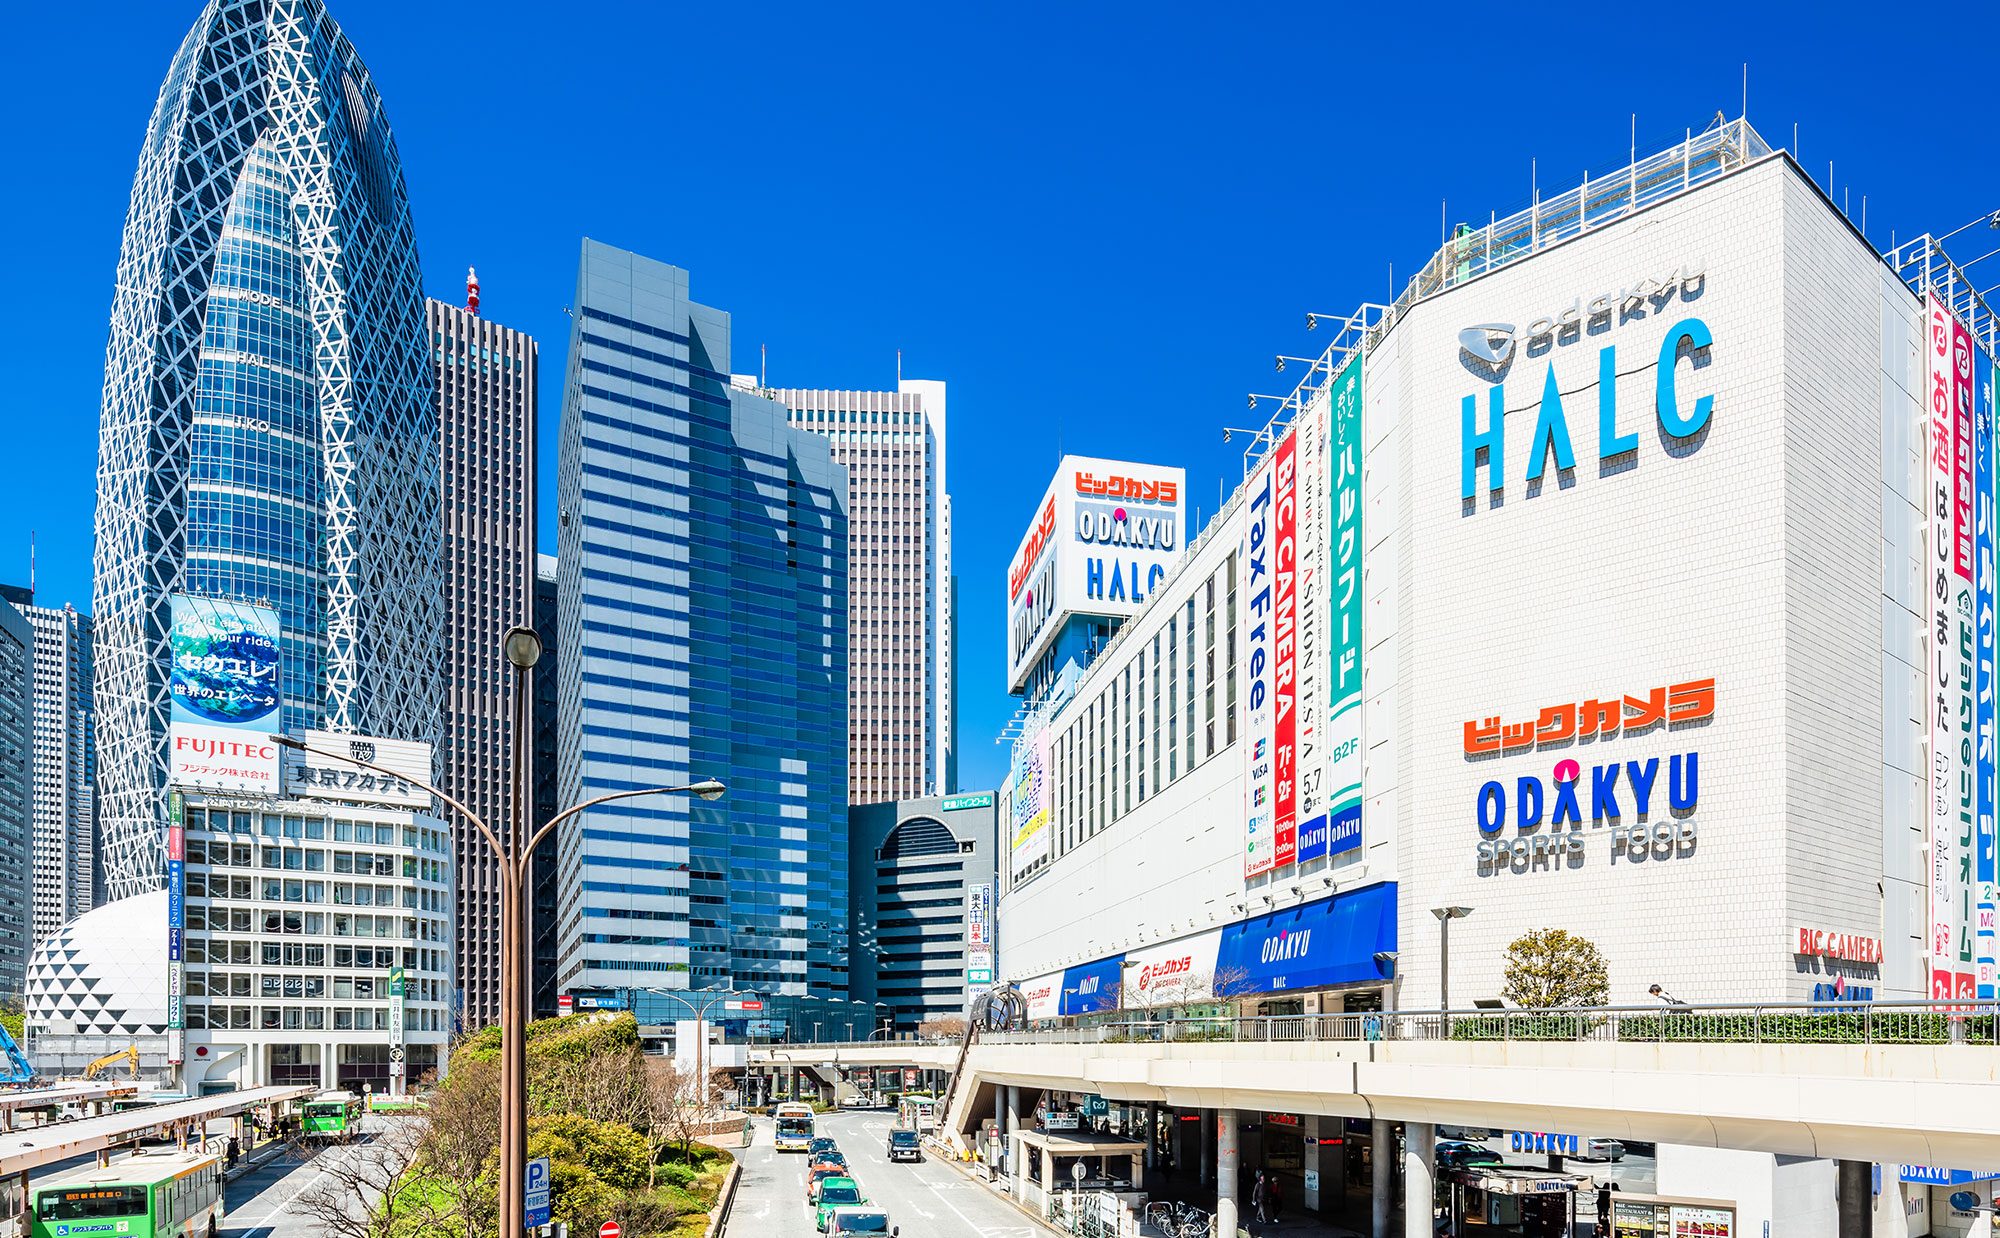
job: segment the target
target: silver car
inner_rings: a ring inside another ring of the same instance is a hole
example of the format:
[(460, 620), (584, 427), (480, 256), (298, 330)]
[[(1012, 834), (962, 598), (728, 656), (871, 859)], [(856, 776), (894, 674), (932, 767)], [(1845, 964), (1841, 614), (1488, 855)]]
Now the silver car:
[(892, 1226), (885, 1211), (877, 1207), (865, 1205), (840, 1206), (832, 1210), (825, 1231), (827, 1235), (848, 1235), (853, 1234), (886, 1235), (890, 1238), (897, 1238), (899, 1227)]

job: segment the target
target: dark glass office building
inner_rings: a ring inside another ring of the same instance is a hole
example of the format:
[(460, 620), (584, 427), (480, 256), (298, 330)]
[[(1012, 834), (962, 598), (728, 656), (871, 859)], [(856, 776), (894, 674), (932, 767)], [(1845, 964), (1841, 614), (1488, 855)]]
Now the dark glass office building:
[(558, 990), (568, 993), (728, 987), (773, 995), (847, 995), (847, 479), (823, 437), (791, 428), (784, 405), (731, 385), (728, 314), (689, 301), (688, 272), (595, 242), (585, 242), (575, 297), (558, 449), (558, 785), (565, 804), (613, 791), (721, 778), (729, 793), (713, 803), (676, 794), (605, 805), (565, 828), (561, 839)]

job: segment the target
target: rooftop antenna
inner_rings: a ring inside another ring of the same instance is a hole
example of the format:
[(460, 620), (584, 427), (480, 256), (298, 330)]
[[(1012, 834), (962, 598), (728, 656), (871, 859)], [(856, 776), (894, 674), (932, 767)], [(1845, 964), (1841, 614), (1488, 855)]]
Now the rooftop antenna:
[(1744, 62), (1742, 68), (1742, 109), (1739, 113), (1740, 118), (1747, 120), (1748, 64)]
[(480, 284), (475, 269), (469, 266), (466, 281), (466, 311), (473, 316), (478, 316), (480, 301)]
[(896, 350), (897, 366), (897, 375), (898, 389), (900, 389), (902, 382), (902, 351), (900, 348)]
[(760, 373), (759, 384), (760, 390), (768, 389), (768, 344), (760, 344)]
[(36, 585), (36, 531), (31, 528), (30, 537), (30, 575), (29, 592), (32, 599)]

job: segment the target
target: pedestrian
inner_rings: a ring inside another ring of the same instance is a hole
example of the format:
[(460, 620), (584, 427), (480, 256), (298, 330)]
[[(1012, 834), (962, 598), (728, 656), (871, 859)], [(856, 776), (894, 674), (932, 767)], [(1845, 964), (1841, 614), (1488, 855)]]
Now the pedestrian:
[(1267, 1223), (1268, 1186), (1265, 1172), (1260, 1169), (1256, 1174), (1252, 1191), (1252, 1201), (1255, 1220), (1259, 1223)]
[(1615, 1188), (1615, 1184), (1608, 1180), (1599, 1186), (1597, 1198), (1597, 1217), (1596, 1238), (1610, 1238), (1612, 1231), (1612, 1192)]
[(1267, 1203), (1266, 1212), (1268, 1221), (1275, 1224), (1280, 1221), (1282, 1212), (1282, 1197), (1280, 1180), (1275, 1173), (1268, 1176), (1267, 1183)]

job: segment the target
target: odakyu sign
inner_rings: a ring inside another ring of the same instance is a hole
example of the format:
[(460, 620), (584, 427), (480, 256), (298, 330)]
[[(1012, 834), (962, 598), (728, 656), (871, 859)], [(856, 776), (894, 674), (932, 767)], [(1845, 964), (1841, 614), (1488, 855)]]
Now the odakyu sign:
[[(1702, 678), (1631, 694), (1593, 697), (1543, 708), (1534, 723), (1503, 724), (1498, 716), (1464, 723), (1463, 740), (1467, 762), (1482, 762), (1512, 751), (1543, 749), (1555, 758), (1548, 767), (1484, 780), (1473, 794), (1472, 813), (1478, 836), (1473, 858), (1480, 877), (1575, 869), (1587, 864), (1596, 838), (1606, 863), (1636, 866), (1689, 858), (1697, 850), (1701, 752), (1674, 744), (1675, 731), (1698, 727), (1714, 715), (1715, 680)], [(1617, 740), (1639, 741), (1643, 745), (1607, 750)]]
[[(1665, 278), (1642, 278), (1631, 285), (1574, 300), (1568, 308), (1538, 317), (1519, 335), (1510, 323), (1481, 323), (1461, 329), (1457, 339), (1460, 364), (1486, 391), (1465, 393), (1460, 400), (1461, 498), (1465, 515), (1500, 507), (1516, 484), (1532, 499), (1542, 492), (1551, 460), (1558, 474), (1558, 489), (1567, 488), (1578, 465), (1577, 442), (1591, 443), (1591, 425), (1600, 475), (1613, 475), (1642, 451), (1638, 420), (1620, 401), (1621, 379), (1651, 382), (1650, 414), (1669, 457), (1687, 457), (1704, 444), (1717, 396), (1702, 388), (1696, 376), (1708, 365), (1716, 342), (1705, 320), (1684, 311), (1706, 291), (1706, 276), (1699, 262), (1675, 267)], [(1524, 466), (1518, 474), (1509, 472), (1507, 418), (1532, 413), (1535, 419)], [(1639, 325), (1663, 319), (1671, 321), (1656, 345), (1646, 341)]]
[(1155, 592), (1183, 547), (1184, 469), (1066, 455), (1042, 497), (1010, 563), (1008, 586), (1008, 658), (1010, 690), (1022, 691), (1038, 661), (1065, 628), (1068, 617), (1079, 614), (1124, 618), (1137, 613)]

